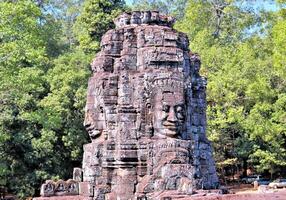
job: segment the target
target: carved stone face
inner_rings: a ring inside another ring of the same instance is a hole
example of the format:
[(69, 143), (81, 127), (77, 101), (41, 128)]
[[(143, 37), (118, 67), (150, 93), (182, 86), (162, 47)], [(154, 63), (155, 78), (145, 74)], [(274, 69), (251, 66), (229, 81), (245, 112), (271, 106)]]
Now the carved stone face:
[(102, 108), (100, 109), (88, 110), (86, 113), (84, 123), (84, 125), (91, 139), (93, 140), (101, 136), (104, 129), (105, 131), (106, 127), (105, 115)]
[(181, 133), (184, 127), (185, 117), (185, 112), (186, 112), (184, 104), (185, 104), (184, 98), (183, 94), (182, 94), (175, 92), (170, 92), (164, 93), (163, 91), (163, 94), (156, 95), (154, 109), (153, 119), (154, 135), (159, 135), (157, 136), (163, 135), (169, 137), (178, 137)]

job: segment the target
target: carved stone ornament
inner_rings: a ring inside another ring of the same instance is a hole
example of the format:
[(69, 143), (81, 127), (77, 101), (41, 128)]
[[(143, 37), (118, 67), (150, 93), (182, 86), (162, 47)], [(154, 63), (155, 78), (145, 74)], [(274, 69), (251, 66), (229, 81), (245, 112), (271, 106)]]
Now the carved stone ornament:
[(60, 180), (56, 181), (48, 180), (43, 184), (42, 184), (40, 193), (42, 197), (59, 196), (78, 195), (79, 193), (79, 184), (77, 181), (70, 179), (67, 181)]
[(124, 13), (114, 20), (116, 28), (107, 32), (102, 38), (101, 45), (101, 50), (96, 56), (91, 65), (93, 73), (89, 80), (84, 124), (92, 142), (84, 146), (82, 173), (78, 168), (74, 173), (74, 178), (78, 182), (58, 182), (54, 184), (45, 183), (42, 187), (42, 196), (49, 196), (54, 193), (60, 195), (65, 192), (76, 194), (79, 190), (79, 194), (90, 199), (118, 199), (122, 200), (137, 199), (173, 199), (180, 196), (192, 195), (196, 190), (205, 189), (213, 189), (219, 186), (210, 143), (206, 137), (206, 79), (199, 75), (200, 63), (199, 55), (190, 53), (188, 39), (186, 35), (173, 29), (174, 18), (161, 15), (156, 11), (135, 11), (130, 13)]

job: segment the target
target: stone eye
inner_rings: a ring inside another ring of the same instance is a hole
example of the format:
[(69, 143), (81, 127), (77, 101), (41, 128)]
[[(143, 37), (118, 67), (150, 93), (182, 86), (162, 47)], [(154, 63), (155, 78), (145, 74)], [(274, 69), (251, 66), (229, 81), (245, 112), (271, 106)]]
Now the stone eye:
[(184, 118), (184, 117), (183, 113), (180, 113), (180, 112), (176, 114), (176, 116), (179, 120), (183, 120)]
[(183, 107), (181, 106), (177, 106), (176, 109), (177, 112), (182, 112), (183, 111)]
[(163, 105), (162, 111), (163, 110), (165, 112), (169, 112), (170, 108), (171, 107), (167, 105)]
[(104, 113), (103, 107), (100, 107), (99, 109), (100, 113)]
[(178, 119), (183, 120), (184, 118), (184, 107), (182, 106), (177, 106), (176, 109), (176, 115)]

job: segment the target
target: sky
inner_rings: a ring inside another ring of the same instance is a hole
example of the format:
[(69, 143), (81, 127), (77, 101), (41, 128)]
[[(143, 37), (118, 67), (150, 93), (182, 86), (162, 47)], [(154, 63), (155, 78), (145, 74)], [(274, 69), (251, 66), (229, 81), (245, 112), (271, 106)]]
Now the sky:
[(125, 0), (125, 1), (127, 5), (131, 5), (133, 1), (134, 0)]
[(266, 10), (273, 11), (277, 10), (278, 8), (276, 4), (274, 3), (276, 2), (271, 2), (268, 0), (269, 1), (263, 0), (253, 0), (253, 3), (251, 3), (254, 8), (257, 9), (262, 9), (262, 8)]
[[(277, 10), (277, 5), (276, 7), (275, 3), (272, 3), (268, 0), (252, 0), (252, 1), (251, 5), (256, 9), (259, 9), (264, 8), (266, 10)], [(134, 0), (125, 0), (126, 4), (128, 5), (132, 5), (133, 1)], [(251, 2), (251, 1), (247, 1), (250, 2)]]

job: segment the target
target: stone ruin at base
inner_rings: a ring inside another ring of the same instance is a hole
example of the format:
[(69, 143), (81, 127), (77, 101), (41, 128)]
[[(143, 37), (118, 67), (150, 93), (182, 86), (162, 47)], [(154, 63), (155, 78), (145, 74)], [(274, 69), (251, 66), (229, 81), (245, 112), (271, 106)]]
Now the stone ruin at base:
[(101, 49), (92, 63), (92, 76), (89, 80), (88, 87), (85, 120), (84, 124), (92, 142), (84, 146), (84, 152), (82, 169), (78, 168), (74, 170), (73, 180), (53, 182), (49, 181), (42, 185), (41, 192), (42, 197), (78, 195), (86, 199), (106, 200), (153, 199), (173, 199), (194, 194), (199, 189), (213, 189), (219, 186), (210, 143), (206, 137), (206, 80), (199, 75), (200, 61), (198, 55), (190, 53), (188, 39), (186, 35), (173, 29), (174, 18), (164, 16), (155, 11), (136, 11), (131, 13), (124, 13), (115, 20), (116, 28), (107, 32), (102, 38)]

